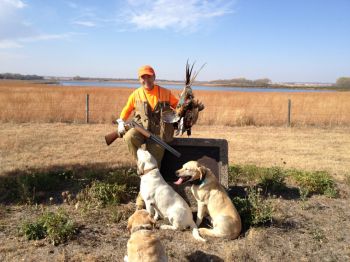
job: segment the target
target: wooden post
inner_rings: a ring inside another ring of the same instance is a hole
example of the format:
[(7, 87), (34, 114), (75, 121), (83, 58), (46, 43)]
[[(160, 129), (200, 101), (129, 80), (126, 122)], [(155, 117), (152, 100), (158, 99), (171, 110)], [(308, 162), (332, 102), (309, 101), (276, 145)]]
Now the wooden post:
[(89, 123), (89, 94), (87, 94), (86, 97), (86, 123)]
[(290, 127), (291, 125), (291, 99), (288, 99), (288, 116), (287, 120), (288, 118), (287, 123), (287, 127)]

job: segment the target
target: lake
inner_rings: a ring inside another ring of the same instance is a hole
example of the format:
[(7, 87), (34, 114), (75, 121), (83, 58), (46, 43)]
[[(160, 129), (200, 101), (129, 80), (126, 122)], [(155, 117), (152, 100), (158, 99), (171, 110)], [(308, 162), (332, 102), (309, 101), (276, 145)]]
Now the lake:
[[(277, 88), (269, 88), (247, 87), (233, 87), (211, 86), (200, 86), (192, 85), (193, 90), (224, 91), (229, 91), (252, 92), (294, 92), (292, 93), (299, 92), (336, 92), (332, 90), (323, 90), (301, 89)], [(95, 86), (115, 88), (122, 87), (132, 88), (136, 88), (140, 86), (140, 84), (136, 83), (119, 82), (101, 81), (59, 81), (59, 85), (64, 86)], [(161, 86), (170, 89), (177, 89), (181, 90), (184, 86), (180, 85), (170, 84), (161, 84)]]

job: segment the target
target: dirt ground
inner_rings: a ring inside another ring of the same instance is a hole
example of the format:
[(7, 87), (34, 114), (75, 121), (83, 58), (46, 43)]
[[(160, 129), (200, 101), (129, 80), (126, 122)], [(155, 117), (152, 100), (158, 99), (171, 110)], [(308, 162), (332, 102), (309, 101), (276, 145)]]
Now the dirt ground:
[[(218, 137), (227, 139), (229, 143), (229, 162), (237, 164), (252, 164), (269, 167), (274, 165), (309, 170), (325, 170), (331, 173), (336, 181), (339, 192), (339, 197), (332, 199), (317, 194), (304, 201), (297, 197), (285, 195), (271, 200), (274, 208), (272, 225), (266, 227), (252, 228), (242, 234), (239, 239), (231, 241), (211, 238), (205, 243), (196, 242), (189, 231), (177, 232), (155, 230), (164, 246), (171, 261), (350, 261), (350, 225), (348, 221), (350, 216), (350, 187), (345, 178), (350, 169), (350, 128), (327, 129), (307, 128), (247, 127), (224, 127), (196, 126), (193, 132), (193, 137)], [(0, 207), (0, 261), (121, 261), (126, 253), (126, 246), (129, 236), (126, 229), (126, 219), (134, 211), (134, 202), (109, 208), (85, 208), (67, 204), (19, 205), (11, 203), (2, 203)], [(8, 123), (0, 125), (0, 171), (2, 176), (9, 176), (10, 172), (32, 168), (49, 167), (54, 165), (67, 166), (75, 164), (86, 165), (90, 164), (112, 166), (122, 165), (131, 161), (123, 141), (118, 141), (110, 147), (104, 145), (103, 136), (114, 128), (110, 125), (44, 124), (15, 124)], [(18, 235), (18, 226), (25, 221), (36, 217), (44, 210), (56, 210), (62, 208), (79, 224), (79, 232), (73, 239), (64, 244), (53, 246), (45, 240), (28, 241)], [(116, 211), (123, 214), (121, 221), (116, 221), (114, 215)], [(230, 194), (238, 194), (235, 185), (231, 185)]]
[[(274, 211), (274, 222), (270, 227), (254, 228), (242, 233), (239, 239), (233, 241), (220, 239), (208, 238), (206, 243), (199, 243), (195, 241), (189, 231), (178, 232), (154, 230), (155, 234), (159, 236), (171, 261), (350, 261), (350, 227), (348, 220), (350, 215), (349, 190), (342, 191), (342, 197), (333, 200), (322, 196), (313, 196), (304, 203), (297, 199), (273, 199)], [(85, 212), (68, 205), (64, 204), (44, 207), (52, 211), (59, 207), (64, 209), (79, 225), (80, 230), (77, 236), (65, 244), (54, 246), (45, 240), (28, 241), (21, 237), (17, 236), (17, 226), (25, 220), (36, 216), (40, 211), (41, 207), (29, 206), (2, 206), (0, 234), (0, 261), (121, 261), (126, 252), (126, 246), (129, 236), (126, 229), (126, 220), (116, 223), (110, 218), (110, 209), (96, 209)], [(127, 209), (130, 215), (135, 207), (132, 203), (126, 206), (119, 206), (115, 209)]]

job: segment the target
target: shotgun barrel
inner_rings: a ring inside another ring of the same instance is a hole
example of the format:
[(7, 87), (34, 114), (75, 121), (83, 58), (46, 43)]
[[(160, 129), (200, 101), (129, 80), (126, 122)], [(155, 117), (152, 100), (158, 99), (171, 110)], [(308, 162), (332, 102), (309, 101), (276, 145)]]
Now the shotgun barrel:
[(158, 137), (151, 133), (140, 125), (133, 121), (132, 120), (132, 125), (133, 127), (147, 138), (158, 144), (162, 147), (167, 150), (178, 158), (181, 157), (181, 153), (176, 150)]
[[(181, 157), (181, 153), (176, 150), (158, 137), (151, 133), (142, 126), (133, 121), (130, 122), (126, 123), (126, 129), (129, 130), (130, 128), (134, 128), (144, 136), (148, 139), (149, 139), (158, 144), (162, 147), (167, 150), (178, 158)], [(105, 136), (105, 140), (107, 145), (109, 145), (113, 143), (117, 138), (121, 138), (122, 136), (116, 131), (113, 132)]]
[(174, 155), (178, 158), (182, 157), (181, 156), (181, 153), (176, 150), (172, 147), (156, 136), (152, 134), (151, 133), (150, 139), (156, 143), (157, 143), (164, 148)]

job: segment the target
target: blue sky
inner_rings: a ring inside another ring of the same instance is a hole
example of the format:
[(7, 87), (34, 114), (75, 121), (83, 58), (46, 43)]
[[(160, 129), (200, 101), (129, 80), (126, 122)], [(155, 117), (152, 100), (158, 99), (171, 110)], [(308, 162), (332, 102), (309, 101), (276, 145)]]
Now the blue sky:
[(335, 82), (337, 78), (350, 75), (350, 0), (236, 0), (232, 1), (162, 0), (96, 1), (88, 0), (0, 0), (0, 73), (6, 72), (52, 76), (77, 76), (128, 78), (137, 78), (137, 70), (141, 65), (148, 64), (154, 66), (158, 78), (179, 80), (183, 79), (186, 60), (197, 61), (198, 67), (206, 62), (206, 66), (198, 76), (198, 80), (228, 79), (242, 77), (250, 79), (269, 78), (275, 82), (289, 81), (304, 82)]

